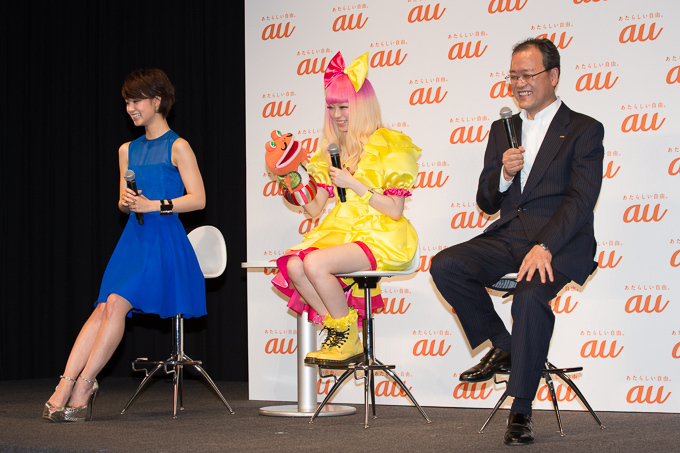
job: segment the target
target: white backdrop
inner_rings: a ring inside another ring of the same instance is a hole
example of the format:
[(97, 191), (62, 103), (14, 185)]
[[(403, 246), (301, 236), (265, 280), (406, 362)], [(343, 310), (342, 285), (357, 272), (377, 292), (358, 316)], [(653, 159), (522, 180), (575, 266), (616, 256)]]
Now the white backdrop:
[[(368, 75), (381, 103), (385, 126), (408, 134), (421, 149), (419, 180), (404, 212), (419, 233), (422, 261), (418, 274), (382, 284), (388, 310), (375, 316), (376, 354), (384, 363), (395, 363), (397, 371), (422, 406), (492, 407), (504, 389), (491, 383), (461, 385), (457, 374), (478, 362), (487, 345), (471, 351), (451, 308), (436, 291), (428, 271), (431, 257), (442, 249), (479, 234), (490, 219), (476, 208), (475, 195), (489, 127), (503, 106), (518, 110), (504, 83), (513, 44), (529, 37), (547, 36), (560, 48), (563, 72), (557, 93), (570, 108), (597, 118), (605, 125), (605, 174), (595, 218), (599, 268), (583, 288), (571, 283), (553, 302), (557, 322), (549, 356), (557, 366), (584, 366), (584, 371), (573, 377), (595, 410), (680, 412), (680, 292), (675, 279), (680, 279), (679, 183), (680, 179), (680, 50), (679, 11), (676, 0), (488, 0), (472, 2), (461, 0), (366, 0), (361, 2), (304, 0), (246, 0), (247, 207), (248, 261), (275, 259), (318, 222), (286, 203), (267, 174), (264, 162), (264, 145), (273, 129), (293, 133), (310, 154), (316, 149), (323, 122), (323, 70), (335, 53), (341, 51), (347, 64), (368, 50), (370, 66)], [(270, 283), (271, 274), (248, 271), (249, 359), (250, 399), (296, 401), (296, 318)], [(377, 378), (378, 404), (410, 404), (386, 377)], [(363, 403), (361, 386), (349, 381), (333, 401), (340, 403)], [(559, 387), (558, 395), (565, 409), (582, 409), (572, 394)], [(496, 295), (494, 299), (510, 325), (509, 302)], [(550, 408), (543, 384), (535, 408)], [(319, 384), (320, 396), (328, 391), (326, 384)]]

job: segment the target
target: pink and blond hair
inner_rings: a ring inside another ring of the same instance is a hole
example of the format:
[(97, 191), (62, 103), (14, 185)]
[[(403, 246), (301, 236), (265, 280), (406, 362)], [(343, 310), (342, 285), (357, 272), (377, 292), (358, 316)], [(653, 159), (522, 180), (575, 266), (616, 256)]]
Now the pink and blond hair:
[(382, 127), (381, 110), (374, 90), (369, 80), (365, 79), (359, 91), (355, 93), (355, 89), (346, 73), (335, 78), (325, 91), (326, 104), (348, 103), (349, 109), (348, 132), (339, 132), (328, 108), (325, 114), (322, 142), (326, 153), (328, 143), (336, 143), (340, 145), (341, 150), (341, 160), (351, 171), (355, 171), (363, 150), (363, 145), (367, 143), (371, 135), (378, 129)]

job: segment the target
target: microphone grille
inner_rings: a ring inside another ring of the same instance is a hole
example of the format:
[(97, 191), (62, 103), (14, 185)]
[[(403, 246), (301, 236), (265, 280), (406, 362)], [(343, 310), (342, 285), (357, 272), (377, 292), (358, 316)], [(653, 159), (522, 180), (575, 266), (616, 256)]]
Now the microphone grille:
[(339, 154), (340, 150), (339, 147), (340, 146), (335, 143), (332, 143), (328, 145), (328, 150), (329, 154)]
[(123, 176), (124, 178), (127, 182), (131, 182), (135, 180), (135, 175), (134, 171), (128, 169), (128, 170), (125, 171)]
[(511, 109), (510, 108), (506, 106), (506, 107), (501, 108), (500, 113), (501, 118), (505, 119), (509, 119), (511, 118), (513, 114)]

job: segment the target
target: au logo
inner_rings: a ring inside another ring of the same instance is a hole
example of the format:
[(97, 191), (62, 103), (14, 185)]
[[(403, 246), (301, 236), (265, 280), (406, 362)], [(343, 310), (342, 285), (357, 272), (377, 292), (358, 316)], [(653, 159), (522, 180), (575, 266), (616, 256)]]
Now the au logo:
[(330, 379), (323, 380), (318, 378), (317, 383), (317, 394), (320, 395), (327, 395), (330, 389), (330, 384), (334, 382)]
[(633, 24), (626, 27), (620, 32), (619, 38), (619, 42), (622, 43), (641, 41), (654, 40), (658, 38), (663, 28), (659, 29), (655, 36), (655, 29), (656, 23), (652, 23), (645, 35), (646, 24), (641, 24), (639, 28), (638, 28), (637, 24)]
[(666, 79), (667, 84), (680, 83), (680, 66), (676, 66), (676, 67), (671, 68), (667, 74)]
[(311, 59), (311, 57), (300, 62), (297, 69), (297, 74), (301, 76), (308, 74), (315, 74), (322, 73), (326, 65), (326, 59), (327, 58), (323, 57), (320, 62), (318, 58)]
[(673, 349), (671, 355), (674, 359), (680, 359), (680, 342), (676, 344)]
[(675, 251), (670, 260), (670, 263), (671, 267), (679, 267), (680, 265), (680, 250), (676, 250), (678, 251)]
[(495, 99), (499, 98), (512, 97), (513, 95), (511, 85), (504, 81), (500, 81), (492, 86), (490, 93), (490, 98)]
[(487, 383), (483, 383), (478, 387), (476, 386), (480, 383), (473, 383), (471, 384), (466, 382), (464, 383), (459, 383), (455, 388), (453, 392), (453, 397), (458, 400), (462, 399), (467, 400), (475, 400), (479, 399), (484, 400), (488, 398), (493, 391), (493, 389), (490, 385), (487, 393), (485, 393), (487, 387)]
[(355, 20), (354, 14), (352, 14), (348, 17), (347, 15), (342, 15), (337, 17), (333, 23), (332, 30), (335, 32), (351, 30), (359, 29), (363, 28), (368, 20), (368, 16), (362, 23), (363, 16), (362, 18), (363, 13), (359, 13)]
[(610, 80), (613, 72), (609, 71), (606, 75), (603, 81), (601, 81), (602, 72), (598, 72), (595, 76), (593, 73), (588, 73), (581, 76), (576, 83), (576, 90), (580, 92), (585, 90), (588, 91), (596, 90), (597, 91), (605, 89), (610, 90), (620, 78), (616, 77), (613, 81)]
[(640, 204), (635, 204), (626, 209), (623, 215), (623, 222), (628, 223), (634, 222), (637, 223), (642, 222), (646, 223), (653, 222), (660, 222), (669, 210), (665, 209), (662, 214), (659, 214), (660, 208), (660, 203), (655, 206), (651, 215), (649, 214), (650, 204), (646, 204), (643, 208)]
[(312, 218), (305, 218), (301, 223), (299, 227), (299, 234), (303, 235), (307, 233), (317, 226), (320, 223), (321, 217), (317, 217), (316, 219)]
[(615, 268), (621, 261), (622, 257), (619, 257), (614, 263), (615, 257), (615, 251), (611, 251), (609, 254), (608, 260), (605, 264), (605, 251), (601, 251), (598, 257), (598, 267), (602, 269), (607, 268)]
[(567, 296), (562, 304), (562, 296), (558, 296), (553, 300), (552, 305), (553, 312), (558, 314), (560, 313), (564, 313), (568, 314), (574, 311), (574, 310), (578, 304), (578, 301), (571, 305), (571, 296)]
[(439, 171), (437, 174), (436, 179), (434, 177), (434, 171), (428, 172), (419, 172), (416, 179), (416, 183), (414, 184), (413, 188), (428, 188), (443, 187), (447, 181), (449, 177), (447, 175), (443, 181), (442, 180), (443, 171)]
[(294, 354), (297, 350), (297, 345), (294, 345), (294, 339), (292, 338), (289, 339), (287, 344), (285, 338), (272, 338), (266, 343), (265, 348), (265, 354)]
[(386, 54), (384, 50), (377, 52), (372, 55), (370, 64), (373, 68), (377, 67), (394, 66), (398, 66), (402, 64), (408, 54), (405, 54), (403, 58), (401, 58), (401, 49), (398, 49), (393, 58), (392, 55), (392, 50), (389, 50)]
[(625, 306), (625, 313), (660, 313), (664, 311), (668, 305), (670, 301), (666, 301), (662, 308), (663, 297), (662, 295), (658, 295), (654, 304), (652, 305), (651, 295), (647, 295), (643, 302), (643, 295), (636, 295), (628, 299)]
[(425, 6), (425, 9), (423, 9), (423, 5), (416, 6), (409, 12), (408, 21), (410, 23), (426, 21), (439, 20), (443, 15), (447, 8), (445, 8), (439, 13), (440, 4), (438, 2), (434, 8), (432, 13), (430, 15), (430, 9), (431, 5), (429, 4)]
[(625, 347), (621, 345), (620, 349), (616, 350), (617, 344), (616, 340), (610, 343), (607, 351), (607, 340), (604, 340), (599, 343), (599, 350), (598, 347), (598, 340), (592, 340), (585, 343), (584, 344), (581, 349), (581, 357), (586, 358), (590, 357), (593, 358), (617, 358)]
[(440, 340), (438, 348), (437, 347), (437, 340), (432, 340), (425, 339), (417, 341), (413, 348), (413, 356), (444, 356), (448, 353), (452, 346), (445, 347), (447, 346), (445, 340)]
[(278, 273), (279, 272), (278, 268), (274, 268), (270, 269), (269, 268), (265, 268), (264, 271), (264, 275), (274, 275)]
[(301, 141), (300, 145), (302, 149), (307, 154), (308, 158), (316, 151), (318, 144), (319, 139), (318, 136), (317, 137), (313, 139), (311, 138), (307, 138)]
[[(375, 396), (394, 397), (406, 397), (406, 394), (395, 382), (387, 380), (383, 380), (376, 384), (375, 391)], [(408, 390), (411, 391), (412, 387), (408, 386)], [(407, 384), (405, 380), (401, 381)]]
[(417, 270), (417, 271), (422, 272), (429, 272), (429, 270), (431, 266), (432, 256), (422, 255), (420, 257), (420, 264)]
[[(562, 32), (559, 39), (559, 43), (557, 40), (557, 34), (555, 33), (552, 34), (549, 39), (553, 42), (558, 49), (566, 49), (571, 42), (574, 37), (569, 37), (569, 41), (565, 42), (566, 36), (566, 32)], [(543, 34), (536, 37), (539, 38), (548, 39), (548, 34)]]
[(463, 126), (457, 128), (452, 131), (450, 138), (450, 144), (457, 144), (481, 142), (485, 140), (489, 133), (489, 131), (484, 132), (484, 128), (481, 125), (477, 127), (476, 135), (475, 136), (474, 126), (470, 126), (467, 128)]
[(291, 102), (289, 99), (283, 108), (283, 101), (279, 101), (278, 103), (274, 101), (269, 103), (264, 106), (262, 113), (262, 118), (275, 117), (290, 116), (294, 111), (297, 105), (293, 105), (291, 110)]
[(282, 23), (275, 24), (271, 24), (264, 28), (262, 34), (262, 41), (268, 40), (279, 39), (287, 38), (291, 36), (296, 27), (294, 26), (289, 31), (290, 23), (291, 22), (287, 22), (284, 29), (282, 31)]
[(263, 187), (263, 197), (277, 197), (283, 195), (283, 186), (277, 181), (271, 180)]
[(432, 91), (433, 87), (429, 87), (425, 93), (425, 88), (420, 88), (413, 91), (410, 97), (409, 101), (410, 105), (419, 105), (426, 104), (441, 103), (449, 92), (447, 90), (442, 96), (441, 93), (442, 87), (440, 86), (433, 95)]
[(603, 179), (607, 178), (611, 179), (615, 177), (621, 167), (619, 165), (614, 171), (613, 168), (613, 161), (609, 161), (607, 168), (605, 170), (603, 175)]
[(488, 47), (489, 46), (484, 46), (484, 49), (480, 49), (481, 45), (481, 41), (477, 41), (473, 52), (472, 47), (472, 42), (470, 41), (466, 43), (460, 42), (455, 44), (450, 48), (448, 56), (449, 60), (478, 58), (482, 56)]
[(523, 9), (526, 4), (528, 0), (511, 0), (491, 0), (488, 7), (488, 11), (490, 14), (506, 12), (517, 11)]
[(388, 314), (405, 314), (411, 306), (411, 303), (404, 307), (405, 299), (402, 297), (398, 303), (397, 302), (396, 298), (383, 298), (384, 307), (383, 307), (374, 311), (377, 314), (381, 313)]
[(641, 131), (646, 132), (652, 130), (658, 130), (663, 124), (666, 118), (663, 118), (657, 126), (658, 115), (657, 111), (652, 117), (651, 124), (647, 124), (648, 113), (644, 113), (641, 118), (639, 114), (634, 114), (627, 117), (622, 121), (621, 131), (625, 133), (632, 132), (637, 132)]
[(645, 392), (645, 386), (639, 385), (631, 388), (628, 392), (626, 397), (626, 401), (631, 404), (635, 403), (646, 404), (664, 404), (672, 392), (667, 392), (664, 397), (664, 386), (660, 386), (654, 395), (654, 386), (647, 387)]
[[(560, 384), (555, 388), (556, 398), (558, 402), (569, 402), (574, 400), (577, 395), (573, 392), (571, 387)], [(537, 398), (540, 401), (550, 401), (550, 394), (549, 389), (547, 384), (540, 387), (538, 391)], [(566, 391), (564, 391), (564, 387), (566, 387)]]
[(677, 158), (673, 160), (669, 166), (668, 171), (669, 175), (673, 176), (677, 176), (680, 172), (680, 158)]
[[(489, 217), (486, 217), (480, 212), (473, 211), (468, 213), (464, 212), (459, 212), (455, 214), (451, 222), (451, 229), (464, 229), (468, 228), (472, 229), (477, 228), (483, 228), (487, 225), (489, 221)], [(474, 220), (476, 216), (477, 220)]]

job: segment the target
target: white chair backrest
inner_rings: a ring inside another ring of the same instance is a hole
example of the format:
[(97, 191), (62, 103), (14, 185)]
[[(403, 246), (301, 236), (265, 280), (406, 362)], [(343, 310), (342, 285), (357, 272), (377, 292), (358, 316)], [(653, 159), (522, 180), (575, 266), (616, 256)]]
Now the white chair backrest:
[(224, 272), (227, 262), (227, 255), (226, 244), (222, 234), (218, 229), (212, 226), (201, 226), (191, 231), (188, 235), (188, 237), (196, 254), (201, 270), (205, 278), (214, 278), (219, 276)]

